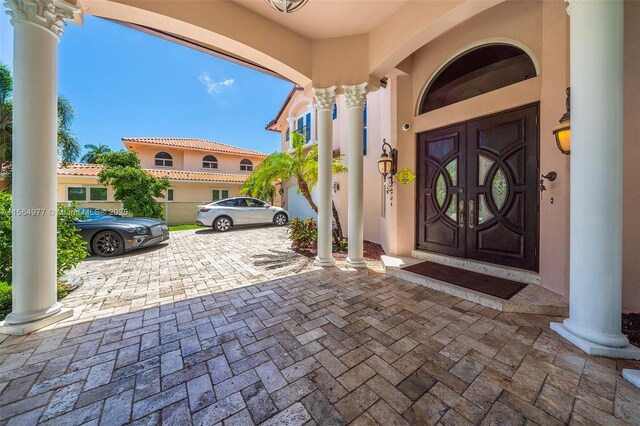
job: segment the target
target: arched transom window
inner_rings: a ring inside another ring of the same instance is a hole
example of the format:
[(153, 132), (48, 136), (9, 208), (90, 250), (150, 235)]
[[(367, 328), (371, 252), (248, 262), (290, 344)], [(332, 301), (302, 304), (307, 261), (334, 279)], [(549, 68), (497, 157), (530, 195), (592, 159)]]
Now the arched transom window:
[(253, 163), (248, 159), (242, 159), (240, 163), (240, 170), (243, 171), (253, 171)]
[(216, 157), (212, 155), (206, 155), (203, 159), (202, 163), (202, 167), (204, 168), (211, 169), (217, 169), (218, 167), (218, 161)]
[(160, 152), (155, 155), (155, 165), (158, 166), (169, 167), (173, 167), (173, 159), (171, 155), (169, 153), (165, 152)]
[(464, 53), (450, 61), (432, 80), (422, 98), (419, 113), (421, 114), (431, 111), (537, 76), (535, 66), (529, 55), (522, 50), (514, 46), (505, 44), (492, 44), (478, 47)]

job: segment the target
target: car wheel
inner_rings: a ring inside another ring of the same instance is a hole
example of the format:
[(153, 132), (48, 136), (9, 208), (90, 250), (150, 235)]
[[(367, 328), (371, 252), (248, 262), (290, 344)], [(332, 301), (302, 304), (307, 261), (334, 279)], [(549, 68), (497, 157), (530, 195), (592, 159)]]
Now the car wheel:
[(110, 257), (119, 255), (124, 253), (124, 242), (120, 235), (116, 232), (108, 230), (99, 233), (95, 236), (92, 242), (92, 249), (95, 254), (104, 257)]
[(220, 232), (225, 232), (231, 229), (232, 225), (231, 220), (227, 217), (222, 216), (216, 219), (213, 225), (214, 229)]
[(274, 224), (278, 226), (282, 226), (286, 224), (288, 220), (286, 214), (280, 212), (275, 215), (273, 220)]

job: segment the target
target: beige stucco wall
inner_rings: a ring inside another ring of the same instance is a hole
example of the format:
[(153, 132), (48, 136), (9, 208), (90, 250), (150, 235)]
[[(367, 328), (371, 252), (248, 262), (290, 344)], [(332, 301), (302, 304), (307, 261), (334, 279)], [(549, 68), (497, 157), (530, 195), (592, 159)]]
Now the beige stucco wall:
[(628, 311), (640, 312), (640, 222), (638, 218), (640, 210), (640, 75), (640, 1), (625, 1), (624, 56), (624, 145), (623, 228), (623, 308)]
[[(563, 2), (506, 2), (480, 14), (416, 52), (398, 68), (410, 71), (408, 76), (399, 72), (390, 79), (391, 99), (391, 138), (399, 149), (399, 168), (407, 166), (415, 173), (416, 161), (416, 137), (417, 133), (539, 101), (540, 105), (540, 171), (545, 174), (553, 170), (559, 174), (555, 183), (547, 183), (540, 206), (540, 271), (542, 285), (565, 297), (569, 291), (569, 158), (558, 151), (551, 131), (565, 110), (565, 89), (568, 85), (568, 20)], [(415, 116), (417, 106), (426, 84), (442, 65), (467, 48), (492, 40), (512, 42), (529, 53), (539, 69), (538, 77), (425, 114)], [(640, 92), (639, 87), (640, 63), (637, 42), (640, 38), (640, 2), (625, 2), (625, 135), (624, 210), (623, 307), (625, 311), (640, 311), (640, 265), (637, 254), (640, 250), (640, 226), (629, 212), (638, 211), (640, 204), (640, 171), (637, 165), (640, 161), (640, 149), (637, 136), (640, 131), (640, 122), (632, 117), (640, 117)], [(401, 209), (387, 208), (387, 217), (383, 220), (381, 241), (387, 251), (409, 255), (415, 244), (415, 225), (416, 191), (415, 182), (406, 187), (396, 185), (397, 199)], [(399, 129), (404, 122), (412, 124), (411, 132), (403, 132)]]

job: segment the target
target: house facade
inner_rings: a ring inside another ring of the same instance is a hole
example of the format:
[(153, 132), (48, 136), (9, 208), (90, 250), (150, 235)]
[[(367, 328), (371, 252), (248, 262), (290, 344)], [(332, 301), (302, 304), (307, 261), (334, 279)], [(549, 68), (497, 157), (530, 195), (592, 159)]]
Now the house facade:
[[(472, 264), (476, 262), (533, 273), (541, 286), (569, 299), (570, 314), (564, 322), (551, 324), (552, 329), (586, 352), (614, 357), (640, 358), (640, 352), (630, 346), (620, 327), (620, 311), (640, 311), (640, 224), (634, 216), (640, 207), (640, 147), (637, 136), (640, 132), (640, 1), (556, 0), (466, 0), (441, 2), (419, 1), (311, 1), (294, 16), (276, 13), (261, 2), (243, 0), (187, 3), (176, 8), (176, 2), (135, 2), (84, 0), (72, 3), (42, 0), (47, 7), (35, 7), (36, 2), (8, 0), (16, 35), (14, 114), (14, 186), (21, 195), (14, 208), (55, 207), (55, 125), (57, 46), (66, 19), (81, 23), (83, 13), (102, 17), (228, 58), (295, 82), (313, 99), (319, 154), (317, 265), (334, 266), (331, 243), (332, 157), (335, 144), (332, 114), (337, 95), (345, 98), (347, 129), (347, 221), (349, 241), (348, 266), (364, 268), (363, 243), (366, 217), (382, 214), (369, 211), (365, 202), (366, 156), (353, 154), (363, 148), (364, 106), (370, 96), (380, 96), (380, 114), (367, 113), (367, 126), (379, 125), (377, 137), (367, 134), (369, 147), (385, 139), (398, 151), (398, 169), (409, 171), (395, 178), (393, 198), (379, 221), (379, 241), (389, 253), (399, 256), (431, 254)], [(55, 236), (54, 217), (16, 217), (14, 256), (14, 310), (7, 320), (14, 325), (31, 321), (50, 322), (68, 316), (55, 298)], [(570, 155), (564, 155), (556, 146), (553, 133), (566, 111), (567, 90), (570, 86)], [(48, 266), (35, 271), (32, 262)], [(48, 295), (32, 301), (31, 294)], [(32, 58), (42, 58), (36, 67)]]
[[(383, 188), (383, 179), (377, 170), (377, 161), (381, 155), (380, 122), (380, 108), (385, 91), (379, 91), (369, 94), (363, 112), (362, 152), (357, 153), (363, 157), (363, 178), (365, 183), (363, 187), (363, 198), (368, 214), (363, 217), (364, 240), (380, 243), (380, 220), (384, 216), (386, 204), (383, 200), (386, 194)], [(281, 134), (281, 152), (288, 152), (292, 151), (291, 140), (291, 133), (298, 132), (305, 137), (305, 149), (310, 148), (318, 143), (317, 134), (317, 112), (313, 105), (313, 96), (305, 93), (302, 87), (295, 85), (275, 118), (266, 126), (266, 130), (277, 132)], [(349, 156), (347, 109), (345, 95), (338, 95), (332, 111), (332, 130), (333, 134), (332, 155), (340, 158), (343, 164), (347, 165)], [(295, 217), (304, 219), (310, 217), (317, 221), (317, 214), (312, 210), (307, 201), (298, 191), (297, 183), (293, 179), (282, 184), (282, 205)], [(342, 173), (331, 176), (332, 199), (338, 212), (345, 236), (348, 231), (348, 173)], [(318, 201), (318, 191), (316, 186), (312, 192), (313, 201)]]
[[(137, 154), (141, 161), (141, 165), (147, 172), (156, 177), (165, 177), (172, 183), (163, 200), (158, 198), (158, 202), (164, 203), (166, 219), (171, 225), (194, 223), (197, 205), (239, 195), (242, 185), (253, 169), (267, 156), (263, 153), (207, 140), (183, 138), (121, 138), (126, 149)], [(121, 203), (113, 199), (113, 189), (100, 184), (96, 178), (103, 166), (95, 164), (74, 163), (66, 165), (59, 165), (57, 173), (57, 202), (75, 202), (82, 206), (93, 207), (116, 211), (121, 210)]]

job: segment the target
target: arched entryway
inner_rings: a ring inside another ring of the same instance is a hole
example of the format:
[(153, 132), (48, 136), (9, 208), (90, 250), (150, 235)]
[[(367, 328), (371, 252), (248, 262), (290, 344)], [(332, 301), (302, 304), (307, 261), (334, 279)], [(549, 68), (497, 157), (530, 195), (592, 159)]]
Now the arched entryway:
[[(417, 151), (418, 189), (416, 247), (433, 252), (530, 270), (538, 270), (538, 200), (539, 150), (538, 105), (534, 104), (419, 134)], [(440, 70), (427, 86), (419, 106), (420, 113), (426, 113), (536, 76), (536, 70), (532, 60), (523, 50), (507, 44), (491, 44), (472, 49), (453, 59)]]

